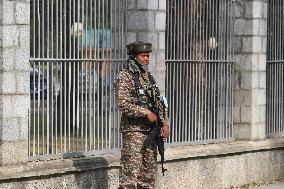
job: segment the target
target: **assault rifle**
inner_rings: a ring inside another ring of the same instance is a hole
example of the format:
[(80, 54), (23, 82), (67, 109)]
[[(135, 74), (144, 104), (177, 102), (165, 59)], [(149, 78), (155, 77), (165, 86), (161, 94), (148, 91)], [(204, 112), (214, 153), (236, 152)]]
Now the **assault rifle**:
[(164, 139), (161, 135), (161, 130), (162, 126), (163, 126), (161, 121), (159, 112), (160, 112), (159, 108), (158, 108), (155, 106), (152, 107), (148, 109), (153, 112), (157, 117), (158, 119), (156, 122), (156, 126), (153, 126), (150, 131), (150, 133), (146, 139), (144, 144), (145, 148), (147, 148), (153, 144), (156, 144), (157, 141), (158, 151), (161, 157), (161, 161), (162, 171), (163, 176), (164, 176), (164, 172), (168, 170), (163, 167), (164, 163), (164, 154), (165, 150), (164, 143)]

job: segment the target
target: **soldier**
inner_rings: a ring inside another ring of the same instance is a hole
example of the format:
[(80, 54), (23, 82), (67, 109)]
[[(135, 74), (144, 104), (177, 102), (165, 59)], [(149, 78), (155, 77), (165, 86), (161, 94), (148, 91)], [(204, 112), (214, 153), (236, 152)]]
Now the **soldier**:
[[(160, 95), (159, 90), (153, 77), (148, 70), (149, 60), (152, 44), (139, 41), (128, 44), (127, 47), (129, 57), (128, 60), (127, 68), (120, 71), (114, 83), (114, 87), (116, 95), (118, 106), (122, 114), (121, 117), (122, 144), (120, 173), (119, 177), (120, 189), (137, 188), (154, 188), (156, 171), (157, 171), (157, 143), (154, 142), (149, 145), (145, 145), (145, 141), (154, 127), (157, 127), (157, 121), (161, 122), (161, 128), (160, 135), (165, 138), (169, 136), (169, 131), (168, 122), (165, 110), (165, 104)], [(153, 106), (158, 107), (160, 113), (155, 113), (151, 111)]]

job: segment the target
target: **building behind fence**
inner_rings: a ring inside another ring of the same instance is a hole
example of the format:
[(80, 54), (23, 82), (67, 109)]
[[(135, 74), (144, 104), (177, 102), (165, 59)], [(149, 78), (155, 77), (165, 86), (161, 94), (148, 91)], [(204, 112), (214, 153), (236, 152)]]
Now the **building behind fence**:
[(143, 40), (153, 43), (150, 67), (162, 92), (168, 99), (171, 134), (167, 141), (166, 164), (169, 170), (164, 178), (158, 173), (157, 188), (224, 188), (235, 184), (239, 185), (257, 180), (266, 181), (283, 178), (283, 131), (283, 97), (282, 56), (283, 2), (279, 0), (136, 0), (34, 0), (28, 1), (2, 0), (1, 34), (1, 87), (0, 166), (0, 187), (21, 188), (35, 187), (54, 188), (116, 188), (118, 183), (119, 150), (121, 146), (120, 115), (116, 106), (112, 83), (117, 72), (125, 66), (126, 58), (125, 45), (135, 40)]

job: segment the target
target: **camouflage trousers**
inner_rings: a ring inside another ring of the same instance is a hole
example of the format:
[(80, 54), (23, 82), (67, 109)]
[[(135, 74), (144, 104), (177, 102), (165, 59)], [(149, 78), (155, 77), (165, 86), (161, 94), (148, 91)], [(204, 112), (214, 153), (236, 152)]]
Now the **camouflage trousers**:
[(145, 132), (123, 132), (123, 145), (121, 153), (120, 172), (119, 178), (120, 180), (120, 188), (128, 189), (145, 188), (150, 188), (150, 189), (154, 188), (155, 182), (155, 178), (157, 170), (157, 145), (152, 145), (147, 148), (143, 145), (145, 140), (149, 133)]

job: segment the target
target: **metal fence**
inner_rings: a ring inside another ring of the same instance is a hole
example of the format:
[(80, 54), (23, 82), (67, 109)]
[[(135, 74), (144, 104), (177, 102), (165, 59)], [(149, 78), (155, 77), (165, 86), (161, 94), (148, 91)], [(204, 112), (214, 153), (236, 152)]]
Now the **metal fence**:
[(115, 75), (125, 62), (125, 24), (126, 0), (31, 0), (31, 45), (30, 60), (31, 70), (30, 74), (31, 104), (29, 134), (29, 151), (30, 159), (70, 156), (76, 156), (120, 147), (119, 114), (115, 105), (115, 100), (112, 87), (112, 82)]
[(202, 143), (217, 140), (229, 140), (233, 139), (233, 118), (232, 114), (233, 102), (233, 51), (232, 47), (233, 41), (233, 0), (167, 0), (167, 7), (166, 48), (166, 91), (169, 102), (169, 110), (171, 129), (171, 135), (168, 142)]
[(266, 117), (266, 134), (269, 136), (284, 135), (284, 96), (283, 98), (284, 90), (284, 54), (283, 50), (284, 44), (284, 34), (283, 36), (284, 26), (283, 22), (284, 20), (284, 15), (283, 0), (268, 0), (268, 9), (267, 46), (267, 66), (266, 73), (267, 81), (266, 85), (267, 89)]

